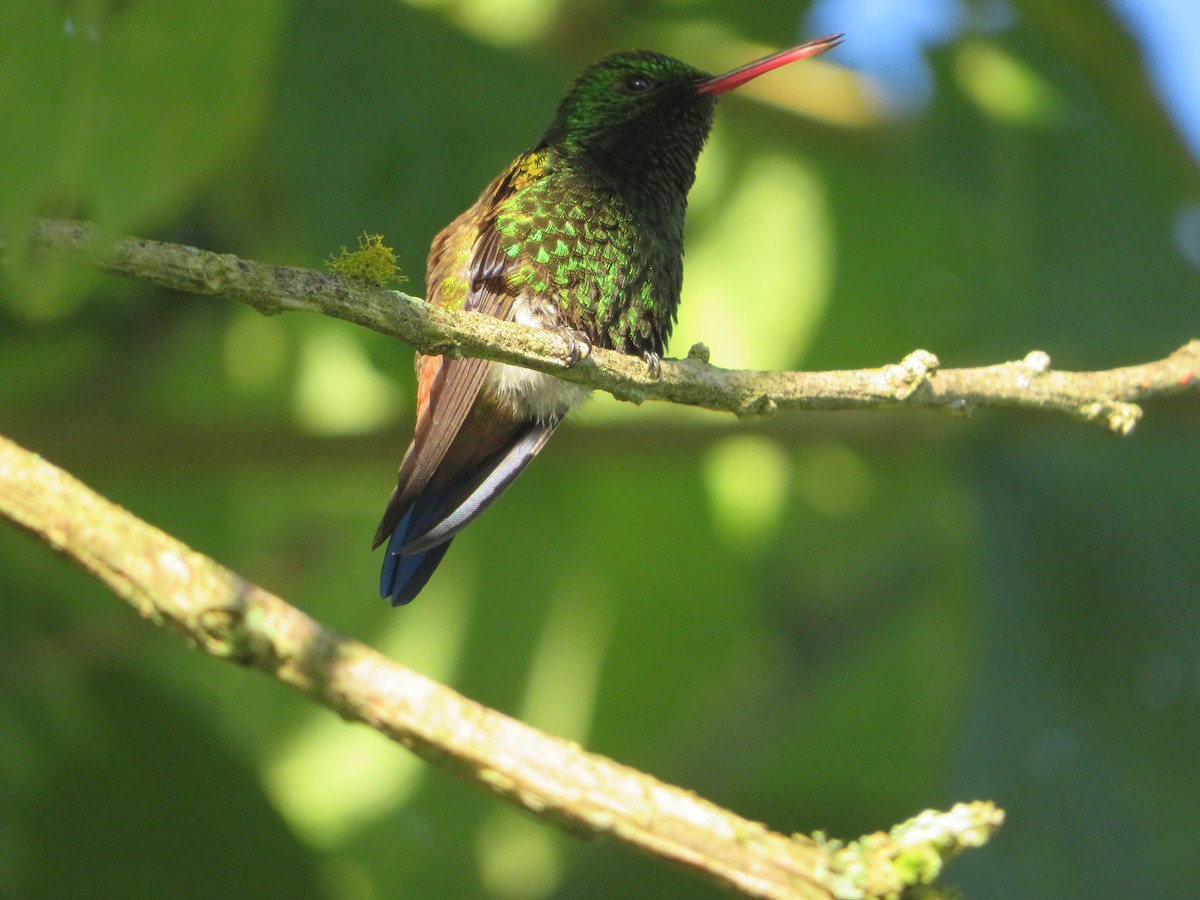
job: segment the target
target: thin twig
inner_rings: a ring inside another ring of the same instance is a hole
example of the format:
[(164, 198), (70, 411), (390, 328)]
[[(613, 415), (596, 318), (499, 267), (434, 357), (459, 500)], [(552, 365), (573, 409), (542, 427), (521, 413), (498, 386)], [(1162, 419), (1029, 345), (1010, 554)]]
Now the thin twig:
[(44, 220), (38, 223), (31, 240), (33, 248), (66, 250), (81, 254), (102, 270), (181, 291), (226, 297), (249, 304), (267, 315), (300, 309), (339, 318), (403, 340), (424, 352), (479, 357), (526, 366), (636, 402), (662, 400), (751, 416), (787, 409), (842, 410), (917, 407), (941, 409), (962, 414), (984, 407), (1017, 407), (1059, 411), (1097, 423), (1118, 434), (1129, 434), (1141, 416), (1141, 401), (1187, 391), (1200, 394), (1200, 340), (1193, 339), (1162, 360), (1102, 372), (1053, 371), (1048, 354), (1034, 350), (1018, 361), (976, 368), (940, 369), (934, 354), (917, 349), (899, 363), (873, 369), (824, 372), (779, 372), (728, 370), (709, 365), (707, 348), (697, 344), (684, 360), (664, 360), (660, 378), (652, 378), (641, 359), (597, 348), (581, 362), (569, 367), (567, 340), (556, 334), (479, 315), (437, 308), (406, 294), (369, 287), (312, 270), (274, 266), (190, 247), (129, 237), (103, 235), (92, 225), (75, 221)]
[(946, 813), (929, 811), (891, 830), (848, 844), (776, 833), (684, 791), (504, 716), (387, 659), (369, 647), (331, 631), (292, 606), (96, 494), (67, 473), (0, 436), (0, 513), (88, 571), (146, 618), (177, 633), (208, 654), (259, 669), (350, 720), (363, 722), (433, 763), (531, 813), (583, 836), (604, 835), (699, 872), (716, 882), (753, 897), (857, 900), (893, 896), (909, 885), (932, 881), (948, 858), (963, 849), (982, 845), (1002, 822), (1003, 813), (987, 801), (960, 805)]

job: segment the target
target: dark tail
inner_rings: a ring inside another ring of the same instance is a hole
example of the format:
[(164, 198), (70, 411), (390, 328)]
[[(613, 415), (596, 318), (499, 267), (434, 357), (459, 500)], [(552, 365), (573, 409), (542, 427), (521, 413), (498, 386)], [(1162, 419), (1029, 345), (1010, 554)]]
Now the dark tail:
[[(468, 478), (453, 487), (425, 492), (413, 501), (408, 501), (397, 487), (376, 536), (375, 547), (387, 539), (387, 546), (381, 574), (380, 594), (397, 606), (410, 602), (424, 586), (443, 557), (453, 537), (480, 514), (511, 483), (542, 448), (562, 418), (557, 417), (551, 421), (530, 423), (517, 433)], [(404, 510), (395, 525), (390, 524), (400, 510)]]
[(412, 601), (423, 588), (440, 562), (450, 544), (449, 540), (422, 552), (403, 554), (402, 549), (409, 538), (409, 531), (414, 516), (411, 508), (397, 525), (389, 538), (381, 571), (380, 596), (390, 600), (393, 607), (404, 605)]

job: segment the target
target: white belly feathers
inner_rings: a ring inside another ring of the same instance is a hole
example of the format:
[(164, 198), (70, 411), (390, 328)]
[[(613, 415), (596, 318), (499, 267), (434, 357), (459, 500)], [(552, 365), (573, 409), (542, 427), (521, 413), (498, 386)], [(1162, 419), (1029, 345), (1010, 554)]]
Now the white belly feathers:
[[(543, 421), (560, 418), (588, 397), (590, 390), (543, 373), (501, 363), (492, 363), (486, 377), (485, 385), (495, 395), (512, 406), (519, 415)], [(514, 301), (514, 319), (519, 323), (548, 330), (560, 327), (560, 321), (554, 306), (524, 295)]]

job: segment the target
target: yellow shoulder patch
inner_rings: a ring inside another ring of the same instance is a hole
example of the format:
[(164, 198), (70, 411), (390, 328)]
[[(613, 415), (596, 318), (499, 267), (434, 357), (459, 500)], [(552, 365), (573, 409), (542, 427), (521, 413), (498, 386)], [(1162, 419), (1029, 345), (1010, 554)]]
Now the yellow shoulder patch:
[(545, 148), (523, 154), (514, 164), (510, 183), (513, 190), (518, 191), (539, 180), (544, 174), (548, 152)]

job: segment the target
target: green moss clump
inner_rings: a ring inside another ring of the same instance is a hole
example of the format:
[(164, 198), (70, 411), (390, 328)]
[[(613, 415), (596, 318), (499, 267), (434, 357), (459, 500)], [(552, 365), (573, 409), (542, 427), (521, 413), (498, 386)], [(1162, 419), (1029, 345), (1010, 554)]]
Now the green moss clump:
[(357, 250), (348, 250), (345, 246), (341, 247), (339, 255), (326, 261), (326, 266), (329, 271), (337, 275), (367, 282), (380, 287), (393, 280), (408, 281), (400, 272), (397, 259), (392, 249), (384, 245), (382, 235), (369, 235), (365, 233), (359, 237), (359, 246)]

